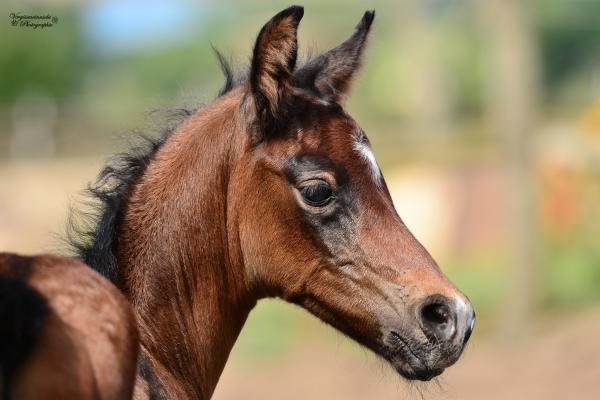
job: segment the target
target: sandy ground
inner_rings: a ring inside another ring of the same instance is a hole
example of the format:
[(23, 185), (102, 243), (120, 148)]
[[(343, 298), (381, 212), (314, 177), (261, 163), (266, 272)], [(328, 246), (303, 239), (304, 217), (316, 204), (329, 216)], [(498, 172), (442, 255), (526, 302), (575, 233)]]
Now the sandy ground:
[(103, 161), (99, 159), (71, 159), (46, 161), (42, 160), (25, 160), (0, 163), (0, 251), (8, 251), (24, 253), (55, 252), (63, 246), (61, 239), (64, 235), (69, 205), (76, 204), (77, 200), (82, 198), (81, 193), (88, 183), (93, 180), (98, 173)]
[(323, 328), (322, 339), (312, 335), (304, 345), (284, 356), (259, 365), (247, 363), (233, 355), (225, 370), (214, 396), (215, 400), (244, 399), (417, 399), (474, 399), (505, 400), (600, 399), (600, 310), (583, 313), (573, 317), (549, 318), (537, 325), (528, 338), (516, 343), (505, 340), (491, 340), (489, 336), (482, 338), (475, 334), (466, 352), (457, 364), (447, 370), (440, 378), (430, 383), (409, 383), (396, 376), (388, 367), (371, 355), (359, 350), (348, 352), (343, 349), (346, 339), (337, 337), (338, 345), (331, 340), (334, 334)]

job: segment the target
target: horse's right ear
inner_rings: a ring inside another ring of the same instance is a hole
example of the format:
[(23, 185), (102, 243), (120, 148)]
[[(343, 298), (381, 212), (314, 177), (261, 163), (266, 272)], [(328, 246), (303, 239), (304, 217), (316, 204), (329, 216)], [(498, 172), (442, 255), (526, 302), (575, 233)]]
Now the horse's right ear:
[(319, 96), (323, 99), (330, 101), (338, 102), (347, 94), (353, 77), (360, 66), (363, 52), (375, 15), (375, 11), (366, 11), (351, 36), (338, 46), (326, 52), (309, 62), (295, 73), (296, 82), (299, 86), (312, 89)]
[(256, 112), (259, 141), (275, 127), (280, 119), (285, 116), (284, 104), (288, 88), (291, 84), (291, 80), (297, 57), (297, 29), (304, 12), (303, 7), (297, 6), (292, 6), (280, 12), (264, 25), (257, 38), (254, 48), (249, 80)]

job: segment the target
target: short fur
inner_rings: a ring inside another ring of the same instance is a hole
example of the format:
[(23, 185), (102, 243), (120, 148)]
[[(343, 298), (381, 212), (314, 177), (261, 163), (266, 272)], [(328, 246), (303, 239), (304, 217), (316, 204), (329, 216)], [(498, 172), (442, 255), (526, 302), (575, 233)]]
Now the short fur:
[(26, 362), (33, 352), (44, 322), (51, 311), (44, 297), (37, 291), (22, 281), (12, 276), (0, 276), (0, 325), (0, 395), (3, 400), (10, 400), (11, 384), (16, 371)]
[(130, 306), (124, 297), (110, 282), (80, 262), (72, 259), (50, 255), (27, 257), (0, 252), (0, 392), (3, 400), (32, 400), (41, 398), (52, 400), (96, 399), (100, 400), (119, 399), (125, 400), (131, 398), (139, 343), (135, 320)]
[[(83, 204), (89, 211), (71, 209), (67, 226), (67, 243), (71, 253), (115, 284), (119, 285), (120, 280), (117, 262), (114, 252), (121, 213), (131, 188), (143, 174), (154, 155), (175, 129), (197, 110), (188, 108), (178, 108), (164, 112), (168, 125), (159, 129), (156, 137), (143, 134), (136, 135), (139, 143), (125, 152), (114, 155), (101, 171), (94, 183), (89, 185), (85, 194), (87, 198)], [(233, 89), (236, 82), (230, 64), (218, 50), (213, 47), (225, 79), (218, 96), (224, 95)]]
[[(127, 152), (115, 155), (99, 174), (96, 182), (88, 187), (87, 192), (90, 199), (86, 204), (94, 211), (70, 215), (70, 221), (68, 225), (68, 241), (80, 259), (114, 283), (119, 284), (118, 266), (114, 253), (116, 243), (118, 222), (131, 185), (137, 181), (144, 171), (154, 154), (174, 129), (168, 128), (159, 139), (146, 136), (140, 136), (140, 144)], [(181, 115), (185, 118), (192, 113), (187, 110), (181, 110)]]
[[(430, 341), (418, 310), (434, 296), (448, 308), (464, 296), (447, 280), (433, 259), (399, 219), (383, 179), (373, 180), (373, 161), (356, 152), (356, 138), (361, 129), (340, 104), (360, 64), (374, 12), (366, 12), (348, 40), (297, 69), (297, 30), (304, 9), (294, 5), (271, 18), (260, 31), (254, 46), (249, 76), (207, 106), (196, 110), (158, 142), (153, 142), (143, 151), (126, 154), (104, 169), (91, 193), (99, 202), (97, 220), (74, 242), (82, 258), (116, 283), (133, 306), (140, 332), (142, 354), (133, 399), (210, 399), (233, 346), (249, 313), (260, 298), (278, 297), (297, 304), (385, 358), (406, 378), (428, 380), (458, 359), (473, 315), (465, 297), (454, 340)], [(217, 55), (228, 78), (231, 72), (221, 56)], [(234, 80), (226, 78), (226, 89)]]

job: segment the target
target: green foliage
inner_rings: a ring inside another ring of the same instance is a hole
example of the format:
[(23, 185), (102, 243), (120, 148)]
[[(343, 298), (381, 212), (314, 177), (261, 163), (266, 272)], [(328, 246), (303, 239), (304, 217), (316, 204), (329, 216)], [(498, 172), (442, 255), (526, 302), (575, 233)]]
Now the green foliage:
[(467, 293), (476, 310), (480, 310), (488, 314), (498, 309), (504, 296), (507, 285), (507, 277), (504, 269), (497, 265), (484, 265), (476, 263), (472, 265), (452, 266), (444, 271), (452, 282), (465, 293)]
[[(42, 29), (34, 29), (23, 27), (15, 27), (5, 21), (0, 26), (0, 77), (0, 103), (11, 104), (23, 91), (37, 91), (60, 99), (73, 95), (80, 84), (84, 71), (82, 63), (80, 40), (76, 10), (72, 9), (55, 9), (49, 13), (58, 16), (59, 20), (53, 27)], [(20, 10), (27, 14), (48, 14), (48, 10)], [(2, 15), (8, 16), (13, 11), (2, 9)]]
[(557, 88), (576, 73), (583, 67), (593, 62), (596, 66), (600, 56), (600, 2), (588, 0), (573, 0), (569, 1), (557, 0), (536, 0), (536, 6), (532, 7), (535, 12), (544, 73), (544, 82), (546, 87), (551, 90)]
[(588, 247), (582, 241), (570, 243), (549, 243), (543, 258), (543, 273), (541, 278), (543, 286), (543, 302), (548, 307), (580, 306), (587, 304), (600, 302), (600, 249), (596, 247)]
[(287, 304), (280, 300), (267, 299), (260, 302), (251, 313), (244, 327), (243, 331), (235, 345), (236, 351), (242, 358), (253, 361), (265, 361), (275, 355), (279, 354), (289, 348), (294, 338), (294, 333), (298, 326), (300, 320), (308, 316), (305, 311)]
[[(234, 54), (243, 68), (257, 30), (267, 16), (288, 3), (278, 2), (242, 3), (234, 11), (229, 4), (208, 3), (204, 9), (207, 15), (198, 16), (198, 28), (184, 40), (172, 44), (135, 50), (115, 56), (98, 53), (84, 41), (81, 15), (83, 10), (78, 7), (48, 7), (44, 9), (20, 11), (50, 13), (59, 17), (59, 22), (51, 28), (35, 30), (0, 24), (0, 106), (9, 107), (22, 92), (32, 90), (53, 96), (63, 103), (76, 102), (87, 119), (101, 122), (96, 131), (115, 130), (131, 115), (142, 110), (171, 103), (179, 96), (201, 95), (207, 101), (216, 93), (221, 82), (216, 61), (210, 48), (211, 41), (227, 55)], [(483, 107), (485, 84), (486, 44), (482, 39), (476, 8), (468, 1), (430, 2), (424, 7), (427, 15), (427, 29), (431, 31), (439, 45), (442, 68), (449, 81), (455, 116), (462, 120), (480, 118)], [(402, 43), (410, 43), (412, 38), (403, 36), (402, 25), (409, 20), (410, 7), (403, 3), (381, 0), (370, 5), (378, 10), (376, 36), (369, 53), (368, 65), (357, 85), (357, 95), (352, 98), (352, 109), (377, 121), (400, 123), (406, 112), (406, 79), (412, 79), (404, 73), (411, 62), (410, 54), (405, 54)], [(596, 1), (578, 0), (571, 2), (537, 0), (532, 8), (538, 34), (546, 87), (551, 91), (573, 78), (581, 68), (600, 58), (600, 3)], [(325, 3), (308, 0), (306, 5), (307, 15), (300, 33), (303, 54), (325, 49), (345, 38), (356, 21), (366, 5), (338, 1)], [(342, 5), (348, 18), (335, 18)], [(15, 10), (4, 9), (6, 15)]]

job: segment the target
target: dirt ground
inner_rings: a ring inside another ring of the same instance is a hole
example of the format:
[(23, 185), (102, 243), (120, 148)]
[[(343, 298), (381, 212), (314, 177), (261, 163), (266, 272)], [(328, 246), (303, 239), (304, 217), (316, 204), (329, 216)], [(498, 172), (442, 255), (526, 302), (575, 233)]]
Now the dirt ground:
[(236, 357), (235, 353), (226, 368), (214, 396), (214, 400), (245, 399), (417, 399), (421, 400), (446, 399), (466, 400), (473, 399), (506, 400), (600, 399), (600, 309), (570, 317), (550, 318), (537, 325), (528, 338), (516, 344), (500, 339), (481, 338), (476, 334), (462, 358), (439, 378), (431, 383), (409, 383), (398, 377), (382, 362), (360, 349), (349, 353), (343, 349), (346, 339), (337, 337), (338, 345), (332, 342), (333, 333), (325, 332), (326, 338), (309, 337), (304, 345), (284, 356), (259, 365), (244, 362)]

